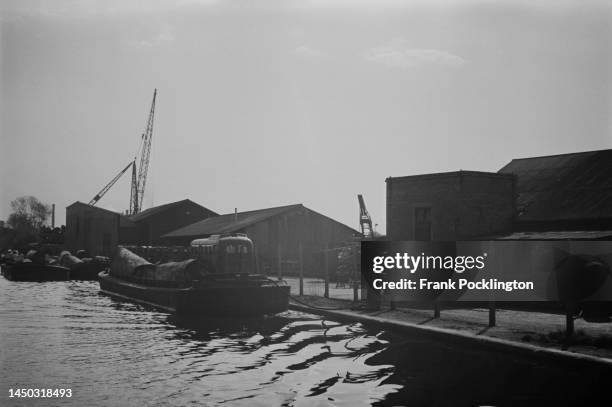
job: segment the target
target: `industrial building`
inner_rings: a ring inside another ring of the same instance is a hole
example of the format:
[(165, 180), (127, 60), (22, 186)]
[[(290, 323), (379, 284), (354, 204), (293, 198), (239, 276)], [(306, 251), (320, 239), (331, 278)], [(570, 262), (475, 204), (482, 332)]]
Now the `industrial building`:
[(65, 242), (66, 248), (74, 253), (78, 250), (85, 250), (94, 255), (101, 255), (110, 256), (115, 247), (120, 243), (120, 232), (121, 228), (125, 228), (129, 229), (134, 227), (133, 222), (126, 216), (112, 211), (97, 207), (77, 201), (66, 208), (66, 219)]
[(500, 174), (513, 174), (516, 179), (516, 210), (511, 234), (499, 236), (497, 238), (528, 239), (604, 239), (612, 237), (612, 149), (519, 159), (513, 160), (499, 171)]
[(189, 225), (207, 218), (218, 216), (218, 214), (188, 199), (183, 200), (147, 209), (129, 218), (136, 225), (136, 235), (130, 243), (135, 243), (143, 245), (156, 245), (161, 244), (161, 236), (176, 229)]
[(387, 202), (387, 236), (394, 240), (462, 240), (484, 235), (511, 231), (514, 209), (514, 178), (512, 174), (503, 174), (469, 171), (454, 172), (386, 178)]
[(465, 171), (387, 178), (387, 232), (389, 238), (399, 240), (538, 239), (612, 239), (612, 149), (519, 159), (514, 159), (496, 173)]
[(179, 201), (154, 207), (131, 216), (125, 215), (95, 206), (79, 202), (75, 202), (66, 208), (66, 234), (65, 243), (67, 248), (72, 251), (83, 249), (94, 255), (110, 255), (115, 247), (119, 244), (128, 244), (151, 245), (160, 243), (160, 235), (211, 216), (217, 216), (216, 213), (190, 200), (186, 199)]
[(188, 245), (193, 239), (208, 237), (215, 234), (236, 233), (246, 233), (253, 241), (257, 251), (260, 268), (262, 272), (278, 271), (280, 265), (283, 274), (297, 273), (299, 267), (300, 251), (301, 246), (305, 275), (316, 275), (324, 269), (324, 262), (328, 261), (329, 269), (333, 269), (336, 257), (331, 249), (340, 247), (355, 239), (359, 232), (341, 223), (299, 204), (233, 213), (205, 219), (161, 236), (168, 245)]

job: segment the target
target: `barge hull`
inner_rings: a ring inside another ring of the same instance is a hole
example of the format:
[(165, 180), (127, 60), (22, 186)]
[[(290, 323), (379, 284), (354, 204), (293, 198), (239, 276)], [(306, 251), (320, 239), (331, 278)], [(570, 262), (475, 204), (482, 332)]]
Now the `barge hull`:
[(28, 281), (32, 282), (53, 281), (65, 281), (70, 280), (70, 269), (60, 266), (43, 265), (32, 263), (17, 263), (15, 264), (3, 264), (1, 267), (1, 274), (7, 279), (13, 281)]
[(150, 305), (171, 312), (179, 314), (195, 314), (211, 316), (250, 316), (281, 313), (288, 309), (289, 287), (271, 284), (257, 286), (236, 284), (232, 285), (204, 287), (176, 288), (156, 287), (120, 280), (102, 272), (99, 276), (100, 288), (103, 293), (123, 299)]

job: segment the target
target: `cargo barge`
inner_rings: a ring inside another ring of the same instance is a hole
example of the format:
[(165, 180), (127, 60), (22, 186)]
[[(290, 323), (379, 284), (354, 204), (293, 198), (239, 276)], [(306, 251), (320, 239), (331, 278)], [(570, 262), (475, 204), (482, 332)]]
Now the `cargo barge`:
[(211, 316), (254, 316), (279, 313), (288, 310), (289, 286), (255, 273), (256, 266), (252, 241), (244, 235), (235, 234), (226, 236), (217, 236), (193, 241), (189, 247), (118, 247), (109, 269), (98, 274), (101, 292), (122, 299), (145, 304), (177, 314), (195, 314)]
[(111, 276), (108, 271), (103, 271), (98, 275), (101, 292), (127, 300), (142, 303), (174, 313), (185, 314), (199, 314), (213, 316), (250, 316), (270, 314), (275, 314), (287, 310), (289, 287), (275, 284), (264, 278), (257, 276), (223, 276), (191, 287), (179, 288), (161, 286), (157, 287), (128, 281)]
[(101, 256), (79, 258), (79, 257), (73, 255), (67, 251), (62, 251), (58, 259), (59, 264), (70, 269), (70, 278), (73, 280), (97, 280), (100, 272), (108, 268), (110, 262), (109, 258)]
[(16, 281), (31, 281), (35, 282), (50, 281), (66, 281), (71, 279), (69, 268), (57, 265), (40, 264), (32, 262), (23, 261), (10, 264), (9, 263), (5, 263), (0, 266), (1, 273), (7, 280)]

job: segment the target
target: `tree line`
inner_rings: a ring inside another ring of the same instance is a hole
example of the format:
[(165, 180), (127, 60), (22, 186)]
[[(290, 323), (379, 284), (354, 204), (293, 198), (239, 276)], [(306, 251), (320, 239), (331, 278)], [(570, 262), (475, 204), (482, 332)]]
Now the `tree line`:
[(53, 229), (48, 226), (48, 222), (51, 215), (52, 207), (33, 196), (21, 196), (10, 202), (11, 212), (5, 223), (0, 228), (0, 252), (11, 248), (22, 250), (32, 243), (40, 243), (48, 239), (44, 235), (55, 234), (63, 234), (63, 228), (57, 228)]

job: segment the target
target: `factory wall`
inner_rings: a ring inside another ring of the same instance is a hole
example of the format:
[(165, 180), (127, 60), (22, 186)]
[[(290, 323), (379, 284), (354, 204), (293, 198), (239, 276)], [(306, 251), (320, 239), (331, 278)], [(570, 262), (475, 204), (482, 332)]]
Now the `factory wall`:
[(467, 171), (443, 173), (391, 178), (387, 178), (387, 237), (396, 240), (462, 240), (501, 233), (511, 230), (514, 212), (514, 177), (509, 174), (503, 174)]
[[(308, 209), (303, 209), (273, 217), (245, 228), (244, 232), (252, 239), (257, 249), (261, 271), (268, 273), (278, 269), (278, 260), (280, 255), (283, 275), (297, 274), (299, 272), (300, 244), (302, 248), (302, 259), (304, 263), (304, 274), (308, 276), (319, 276), (324, 274), (325, 258), (325, 250), (340, 247), (353, 240), (356, 231), (340, 223)], [(327, 259), (330, 270), (336, 270), (336, 257), (334, 251), (328, 251)]]
[(144, 219), (136, 220), (138, 241), (134, 243), (146, 245), (155, 245), (161, 243), (160, 237), (164, 234), (182, 227), (207, 218), (216, 214), (196, 204), (186, 202), (175, 205), (160, 212), (149, 216)]
[[(278, 214), (250, 223), (240, 228), (233, 228), (232, 215), (222, 215), (223, 220), (215, 223), (217, 228), (204, 228), (205, 232), (198, 234), (175, 235), (164, 239), (165, 245), (188, 245), (193, 239), (207, 237), (214, 234), (222, 234), (229, 231), (233, 233), (245, 233), (254, 243), (258, 256), (258, 260), (261, 272), (269, 274), (277, 273), (280, 256), (283, 275), (299, 274), (300, 245), (303, 253), (304, 270), (305, 276), (324, 276), (325, 250), (344, 246), (348, 242), (354, 241), (357, 231), (343, 224), (307, 208), (302, 205), (295, 205), (295, 207)], [(330, 270), (335, 271), (336, 253), (331, 249), (328, 253), (328, 265)], [(269, 210), (264, 209), (259, 212)]]
[(82, 203), (76, 202), (66, 208), (66, 228), (65, 247), (73, 253), (75, 253), (79, 250), (85, 250), (92, 255), (99, 255), (110, 256), (114, 248), (119, 241), (120, 214)]

